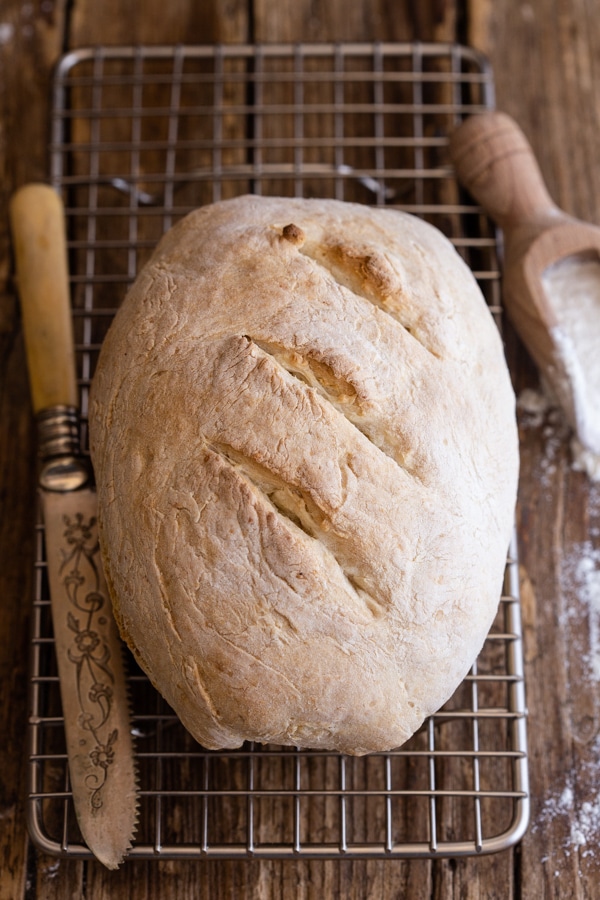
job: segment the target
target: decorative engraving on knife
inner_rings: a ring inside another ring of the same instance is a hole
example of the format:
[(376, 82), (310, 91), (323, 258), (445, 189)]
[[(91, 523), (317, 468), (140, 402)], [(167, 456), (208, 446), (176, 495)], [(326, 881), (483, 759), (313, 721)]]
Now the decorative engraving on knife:
[(72, 516), (63, 515), (64, 528), (63, 537), (66, 547), (61, 548), (62, 560), (59, 571), (72, 608), (67, 614), (67, 623), (74, 636), (67, 657), (76, 668), (77, 692), (80, 710), (79, 723), (82, 729), (89, 731), (96, 745), (87, 754), (95, 770), (86, 777), (85, 782), (90, 794), (90, 801), (93, 811), (103, 806), (102, 792), (109, 778), (109, 770), (115, 759), (115, 745), (118, 739), (118, 729), (111, 729), (110, 724), (115, 677), (111, 667), (111, 653), (103, 632), (110, 613), (109, 600), (100, 588), (99, 559), (99, 543), (95, 529), (96, 517), (86, 519), (80, 512)]

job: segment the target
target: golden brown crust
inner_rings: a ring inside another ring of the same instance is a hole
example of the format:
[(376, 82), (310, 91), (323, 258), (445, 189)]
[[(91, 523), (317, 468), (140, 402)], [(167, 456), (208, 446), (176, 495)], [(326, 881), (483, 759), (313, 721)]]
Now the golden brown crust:
[(234, 747), (248, 739), (361, 753), (398, 746), (453, 692), (478, 654), (497, 607), (514, 508), (518, 462), (513, 396), (499, 337), (473, 277), (441, 233), (408, 215), (336, 202), (246, 197), (199, 209), (165, 236), (117, 315), (101, 353), (90, 402), (91, 447), (98, 484), (103, 549), (120, 627), (150, 676), (198, 740), (209, 748)]

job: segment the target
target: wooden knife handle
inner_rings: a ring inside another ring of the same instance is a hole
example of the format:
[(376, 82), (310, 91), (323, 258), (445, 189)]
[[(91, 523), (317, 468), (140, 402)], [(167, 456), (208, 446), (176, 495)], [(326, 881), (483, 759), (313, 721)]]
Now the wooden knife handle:
[(450, 137), (450, 153), (458, 179), (497, 224), (505, 230), (521, 225), (541, 223), (562, 214), (551, 199), (529, 142), (514, 120), (506, 114), (493, 112), (474, 115), (464, 121)]
[(10, 203), (10, 217), (13, 239), (33, 408), (36, 414), (49, 407), (63, 405), (75, 407), (78, 403), (73, 336), (70, 307), (64, 209), (58, 193), (48, 185), (34, 183), (17, 190)]

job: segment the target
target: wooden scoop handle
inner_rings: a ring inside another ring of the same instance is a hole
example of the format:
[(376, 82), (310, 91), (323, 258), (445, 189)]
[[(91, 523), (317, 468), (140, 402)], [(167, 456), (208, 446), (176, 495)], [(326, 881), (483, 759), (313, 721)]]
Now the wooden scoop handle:
[(64, 210), (62, 202), (56, 191), (44, 184), (29, 184), (17, 191), (10, 202), (10, 217), (14, 243), (14, 248), (33, 407), (35, 413), (57, 405), (77, 406), (78, 401), (75, 368), (74, 346), (70, 308)]
[(475, 115), (465, 120), (450, 137), (450, 154), (459, 180), (497, 224), (505, 230), (522, 225), (543, 225), (549, 218), (553, 219), (562, 214), (549, 195), (531, 147), (522, 131), (511, 117), (502, 113), (490, 112)]

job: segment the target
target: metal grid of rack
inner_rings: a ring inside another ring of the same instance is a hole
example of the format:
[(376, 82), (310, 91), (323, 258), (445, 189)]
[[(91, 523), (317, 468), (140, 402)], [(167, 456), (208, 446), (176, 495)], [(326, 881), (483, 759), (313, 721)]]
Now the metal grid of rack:
[[(439, 44), (297, 45), (83, 49), (65, 57), (56, 71), (53, 103), (52, 182), (63, 195), (67, 209), (73, 310), (82, 411), (82, 445), (86, 447), (87, 393), (103, 337), (124, 293), (163, 232), (191, 209), (208, 202), (250, 192), (284, 196), (322, 196), (397, 208), (423, 217), (446, 233), (474, 272), (500, 328), (501, 312), (497, 237), (478, 208), (460, 193), (447, 158), (447, 134), (464, 116), (493, 106), (493, 77), (483, 58), (465, 47)], [(141, 788), (140, 822), (132, 858), (380, 858), (466, 855), (506, 849), (522, 837), (529, 815), (524, 684), (516, 544), (512, 541), (498, 615), (475, 666), (454, 696), (406, 745), (393, 752), (352, 759), (338, 754), (250, 744), (235, 752), (210, 752), (195, 743), (131, 659), (127, 658)], [(33, 840), (43, 851), (62, 856), (90, 857), (79, 833), (71, 799), (52, 636), (42, 525), (38, 529), (31, 663), (28, 818)]]

